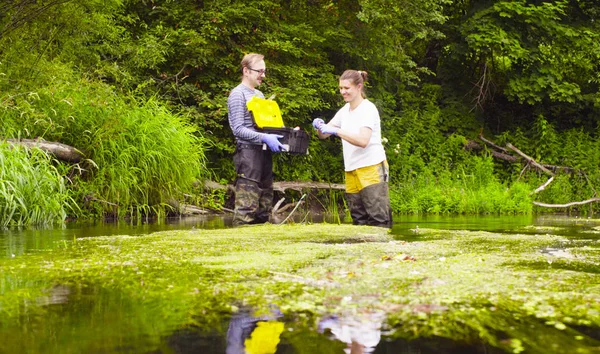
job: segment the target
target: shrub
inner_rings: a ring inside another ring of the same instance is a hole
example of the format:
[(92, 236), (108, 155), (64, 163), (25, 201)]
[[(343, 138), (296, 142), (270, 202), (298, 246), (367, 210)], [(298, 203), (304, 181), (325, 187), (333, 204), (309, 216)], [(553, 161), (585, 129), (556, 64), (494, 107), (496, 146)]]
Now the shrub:
[(183, 194), (192, 189), (193, 183), (209, 175), (205, 167), (205, 141), (183, 117), (172, 113), (154, 98), (139, 100), (133, 95), (118, 92), (108, 85), (82, 77), (78, 80), (74, 79), (67, 68), (55, 68), (56, 78), (47, 84), (32, 91), (9, 95), (0, 101), (0, 117), (4, 123), (0, 130), (3, 137), (41, 138), (70, 145), (85, 153), (86, 160), (76, 165), (63, 168), (73, 183), (69, 186), (74, 192), (74, 197), (90, 214), (137, 215), (162, 214), (170, 209), (171, 200), (183, 200)]

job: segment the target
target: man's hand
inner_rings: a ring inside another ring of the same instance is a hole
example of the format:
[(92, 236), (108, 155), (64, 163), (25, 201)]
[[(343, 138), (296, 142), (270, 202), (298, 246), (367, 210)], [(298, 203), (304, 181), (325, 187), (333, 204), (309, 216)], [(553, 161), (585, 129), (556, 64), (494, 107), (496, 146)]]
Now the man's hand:
[(270, 150), (277, 153), (283, 151), (284, 151), (284, 147), (279, 140), (279, 139), (284, 137), (282, 135), (270, 134), (264, 134), (262, 137), (262, 142), (266, 143)]

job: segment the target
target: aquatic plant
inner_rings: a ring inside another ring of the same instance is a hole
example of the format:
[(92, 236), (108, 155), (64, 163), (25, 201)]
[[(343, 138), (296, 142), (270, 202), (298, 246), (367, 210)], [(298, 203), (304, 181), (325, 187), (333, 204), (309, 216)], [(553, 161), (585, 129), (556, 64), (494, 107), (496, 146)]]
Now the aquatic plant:
[[(2, 280), (0, 307), (2, 326), (12, 328), (19, 317), (42, 310), (35, 303), (57, 285), (102, 289), (121, 293), (132, 303), (155, 303), (155, 308), (146, 309), (154, 319), (168, 307), (168, 320), (156, 325), (168, 332), (169, 328), (193, 325), (202, 328), (219, 328), (218, 317), (247, 306), (266, 311), (274, 304), (287, 316), (309, 324), (316, 318), (328, 315), (361, 316), (367, 313), (385, 312), (387, 318), (382, 325), (390, 338), (445, 338), (464, 343), (483, 343), (507, 352), (546, 353), (561, 353), (562, 348), (571, 348), (573, 352), (590, 353), (600, 344), (591, 334), (600, 327), (600, 282), (597, 278), (599, 257), (597, 242), (588, 240), (570, 241), (558, 234), (537, 233), (517, 234), (417, 229), (411, 238), (394, 240), (385, 228), (319, 224), (315, 225), (268, 225), (231, 229), (158, 232), (150, 235), (84, 238), (64, 243), (58, 250), (30, 254), (0, 261)], [(294, 334), (283, 331), (282, 340)]]

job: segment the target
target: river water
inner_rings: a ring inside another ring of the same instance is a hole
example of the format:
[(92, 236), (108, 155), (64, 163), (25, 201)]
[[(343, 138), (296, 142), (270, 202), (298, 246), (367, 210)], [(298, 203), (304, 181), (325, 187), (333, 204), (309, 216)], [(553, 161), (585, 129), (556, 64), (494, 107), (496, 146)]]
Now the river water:
[[(319, 332), (299, 326), (294, 329), (294, 341), (319, 343), (314, 350), (298, 351), (292, 340), (279, 343), (274, 351), (273, 343), (263, 343), (251, 349), (253, 344), (240, 340), (245, 332), (256, 330), (258, 323), (276, 324), (281, 322), (264, 322), (243, 313), (234, 319), (224, 315), (217, 328), (209, 330), (188, 326), (165, 333), (152, 329), (153, 323), (169, 320), (153, 317), (149, 314), (164, 313), (154, 308), (152, 303), (134, 303), (117, 292), (100, 289), (89, 289), (75, 292), (71, 289), (56, 287), (48, 299), (48, 310), (41, 316), (25, 316), (16, 323), (5, 323), (0, 320), (0, 353), (217, 353), (236, 354), (251, 353), (404, 353), (408, 354), (445, 353), (504, 353), (497, 349), (483, 345), (466, 345), (439, 338), (426, 340), (378, 342), (357, 351), (344, 344), (344, 336), (350, 327), (360, 332), (366, 344), (381, 334), (368, 328), (356, 328), (339, 318), (326, 318), (318, 325), (328, 330)], [(199, 216), (170, 219), (159, 222), (150, 221), (134, 224), (122, 222), (68, 223), (63, 227), (25, 228), (0, 230), (0, 259), (16, 257), (41, 250), (50, 250), (74, 239), (98, 236), (125, 235), (142, 235), (164, 230), (215, 229), (231, 227), (231, 217)], [(555, 216), (452, 216), (400, 216), (395, 218), (392, 234), (399, 239), (408, 239), (421, 229), (476, 230), (505, 233), (535, 231), (537, 227), (544, 227), (544, 233), (552, 233), (553, 227), (560, 227), (560, 234), (572, 238), (598, 238), (597, 234), (586, 232), (600, 224), (597, 219)], [(282, 332), (283, 328), (260, 328), (266, 333)], [(4, 284), (0, 284), (0, 300), (3, 294)], [(275, 309), (271, 319), (277, 319), (278, 315)], [(330, 340), (332, 333), (338, 337), (335, 341)], [(237, 332), (238, 340), (232, 339)]]
[[(217, 229), (231, 227), (231, 216), (189, 216), (191, 217), (171, 218), (158, 222), (150, 220), (137, 223), (121, 222), (91, 222), (67, 223), (62, 227), (37, 227), (0, 229), (0, 257), (11, 257), (38, 249), (51, 249), (57, 246), (62, 241), (71, 241), (77, 238), (118, 235), (143, 235), (159, 231), (196, 229)], [(591, 236), (585, 232), (600, 224), (597, 219), (559, 215), (534, 216), (530, 215), (504, 216), (440, 216), (436, 215), (416, 216), (395, 216), (392, 234), (399, 238), (410, 237), (416, 229), (421, 228), (499, 232), (506, 233), (517, 232), (521, 233), (526, 232), (529, 226), (534, 234), (536, 227), (561, 227), (561, 235), (577, 238)], [(315, 217), (313, 221), (322, 221), (322, 218)]]

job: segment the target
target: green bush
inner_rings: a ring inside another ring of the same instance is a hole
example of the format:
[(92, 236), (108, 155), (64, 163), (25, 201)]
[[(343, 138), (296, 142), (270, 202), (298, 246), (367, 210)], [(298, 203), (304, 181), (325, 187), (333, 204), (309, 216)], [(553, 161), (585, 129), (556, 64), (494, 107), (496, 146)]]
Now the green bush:
[(447, 170), (436, 173), (428, 169), (406, 182), (393, 185), (390, 195), (392, 207), (395, 213), (409, 214), (528, 214), (532, 212), (531, 199), (528, 194), (531, 187), (524, 183), (516, 183), (509, 187), (505, 184), (498, 181), (494, 175), (494, 166), (491, 157), (480, 157), (474, 156), (452, 174)]
[(62, 168), (72, 183), (69, 187), (74, 191), (74, 197), (91, 215), (103, 215), (110, 214), (116, 216), (162, 214), (170, 210), (169, 204), (174, 200), (182, 200), (184, 193), (192, 189), (193, 183), (209, 175), (205, 167), (205, 150), (209, 144), (186, 121), (185, 117), (173, 114), (154, 98), (138, 100), (131, 94), (118, 92), (111, 86), (85, 78), (73, 79), (76, 75), (67, 68), (47, 63), (57, 76), (46, 85), (24, 92), (13, 92), (5, 96), (0, 103), (0, 117), (4, 123), (0, 130), (0, 134), (6, 138), (40, 138), (73, 146), (85, 154), (86, 159), (82, 163)]

